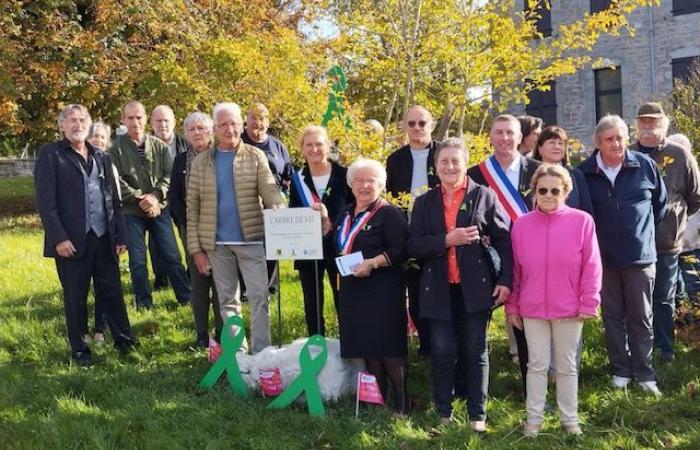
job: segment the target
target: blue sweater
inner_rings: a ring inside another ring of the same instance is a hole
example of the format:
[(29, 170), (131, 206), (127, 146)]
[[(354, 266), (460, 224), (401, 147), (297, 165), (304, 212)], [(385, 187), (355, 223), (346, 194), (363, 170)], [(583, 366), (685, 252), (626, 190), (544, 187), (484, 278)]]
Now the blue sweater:
[(235, 177), (233, 168), (233, 164), (236, 153), (214, 150), (214, 157), (216, 172), (217, 198), (217, 217), (216, 242), (245, 242), (240, 222), (238, 207), (236, 199), (235, 182)]
[(579, 166), (585, 177), (591, 199), (598, 238), (604, 266), (614, 268), (650, 264), (656, 262), (655, 233), (655, 225), (665, 216), (667, 197), (666, 189), (656, 165), (652, 159), (636, 151), (627, 150), (621, 169), (613, 185), (597, 164), (596, 157), (599, 150), (595, 150), (592, 155)]

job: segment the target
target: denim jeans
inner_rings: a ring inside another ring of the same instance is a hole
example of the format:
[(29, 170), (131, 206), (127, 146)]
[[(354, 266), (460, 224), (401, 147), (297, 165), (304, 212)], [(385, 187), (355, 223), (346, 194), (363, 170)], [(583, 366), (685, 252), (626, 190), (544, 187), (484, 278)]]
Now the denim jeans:
[(684, 282), (686, 291), (689, 299), (692, 303), (696, 303), (698, 300), (698, 294), (700, 294), (700, 249), (697, 249), (681, 253), (679, 257), (679, 268), (682, 279)]
[(491, 310), (468, 313), (466, 312), (459, 285), (453, 285), (451, 288), (452, 320), (431, 319), (429, 324), (431, 349), (433, 392), (436, 409), (441, 417), (449, 417), (452, 412), (452, 401), (454, 397), (466, 400), (469, 419), (473, 421), (486, 420), (486, 402), (489, 374), (489, 361), (486, 334), (491, 315)]
[(658, 254), (656, 265), (656, 279), (653, 294), (653, 309), (654, 347), (659, 349), (663, 356), (673, 355), (675, 302), (679, 265), (679, 254)]
[(148, 280), (148, 272), (146, 264), (146, 256), (147, 248), (145, 242), (145, 235), (148, 230), (154, 240), (159, 254), (165, 264), (177, 301), (184, 304), (190, 300), (190, 287), (187, 274), (182, 264), (179, 251), (176, 242), (169, 211), (166, 207), (157, 218), (148, 218), (130, 215), (125, 215), (127, 234), (129, 258), (129, 264), (136, 306), (148, 308), (152, 306), (151, 289)]

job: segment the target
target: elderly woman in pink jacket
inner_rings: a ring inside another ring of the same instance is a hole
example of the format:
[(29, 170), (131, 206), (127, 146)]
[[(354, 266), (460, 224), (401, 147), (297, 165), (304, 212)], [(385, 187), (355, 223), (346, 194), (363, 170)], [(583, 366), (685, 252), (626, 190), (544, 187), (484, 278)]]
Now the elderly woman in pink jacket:
[(567, 170), (559, 165), (542, 164), (533, 175), (531, 187), (535, 195), (536, 209), (516, 220), (511, 231), (514, 263), (513, 290), (506, 303), (507, 320), (514, 326), (524, 330), (528, 347), (530, 351), (526, 381), (528, 394), (526, 401), (527, 420), (524, 431), (527, 436), (536, 437), (542, 426), (547, 389), (547, 375), (553, 346), (556, 369), (556, 391), (561, 425), (568, 434), (582, 434), (578, 417), (578, 377), (576, 355), (584, 321), (594, 318), (599, 304), (602, 279), (602, 267), (593, 218), (585, 212), (565, 206), (565, 201), (572, 188), (572, 180)]

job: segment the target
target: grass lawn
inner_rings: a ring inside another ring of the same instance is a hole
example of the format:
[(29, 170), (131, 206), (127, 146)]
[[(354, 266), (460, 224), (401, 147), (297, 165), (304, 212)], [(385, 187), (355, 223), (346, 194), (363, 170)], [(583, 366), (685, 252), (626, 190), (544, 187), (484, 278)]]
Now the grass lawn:
[[(266, 411), (267, 401), (259, 397), (248, 400), (237, 399), (223, 383), (206, 392), (196, 385), (209, 366), (204, 352), (193, 350), (194, 333), (191, 309), (179, 307), (170, 291), (155, 293), (153, 311), (136, 312), (127, 271), (122, 273), (131, 322), (142, 344), (133, 356), (122, 360), (111, 347), (93, 348), (96, 365), (88, 369), (71, 364), (64, 323), (61, 293), (53, 261), (42, 257), (42, 231), (35, 215), (0, 216), (0, 448), (151, 449), (203, 448), (212, 449), (338, 449), (533, 448), (657, 449), (662, 448), (700, 449), (700, 401), (688, 392), (700, 383), (700, 351), (680, 341), (675, 366), (657, 371), (664, 398), (656, 399), (632, 387), (626, 392), (609, 388), (608, 367), (600, 320), (587, 324), (580, 382), (580, 409), (585, 435), (581, 438), (566, 437), (559, 429), (556, 414), (548, 414), (544, 431), (536, 441), (523, 438), (519, 427), (526, 413), (519, 392), (518, 368), (508, 360), (502, 312), (496, 314), (490, 328), (491, 364), (488, 434), (482, 439), (469, 432), (464, 405), (456, 405), (457, 424), (438, 427), (438, 418), (430, 406), (429, 369), (415, 355), (415, 343), (411, 344), (409, 389), (422, 407), (408, 419), (396, 419), (383, 408), (365, 407), (359, 421), (354, 418), (354, 400), (349, 398), (328, 406), (326, 419), (309, 418), (304, 406), (278, 411)], [(286, 343), (305, 334), (301, 291), (290, 263), (284, 263), (282, 271), (283, 339)], [(31, 180), (0, 180), (0, 198), (22, 202), (31, 196)], [(332, 318), (328, 333), (338, 335), (332, 303), (327, 301), (326, 318)], [(274, 325), (277, 319), (275, 299), (271, 305)]]

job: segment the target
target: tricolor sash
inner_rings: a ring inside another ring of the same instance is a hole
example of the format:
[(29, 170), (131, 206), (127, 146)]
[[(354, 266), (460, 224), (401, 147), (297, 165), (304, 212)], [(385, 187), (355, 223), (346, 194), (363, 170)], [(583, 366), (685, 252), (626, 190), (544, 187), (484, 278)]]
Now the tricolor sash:
[(301, 200), (303, 207), (310, 207), (314, 204), (320, 202), (321, 200), (317, 194), (309, 188), (307, 184), (303, 181), (303, 168), (297, 172), (292, 172), (292, 180)]
[(364, 229), (367, 224), (370, 220), (382, 207), (386, 205), (386, 202), (379, 198), (371, 210), (367, 210), (360, 213), (352, 220), (350, 216), (350, 212), (347, 212), (343, 221), (338, 231), (337, 238), (337, 244), (341, 254), (346, 255), (351, 253), (353, 244), (356, 237), (362, 229)]
[(519, 193), (516, 187), (513, 186), (498, 162), (493, 155), (478, 165), (479, 169), (489, 187), (493, 189), (497, 194), (498, 198), (512, 222), (521, 216), (527, 213), (528, 209), (523, 199)]

